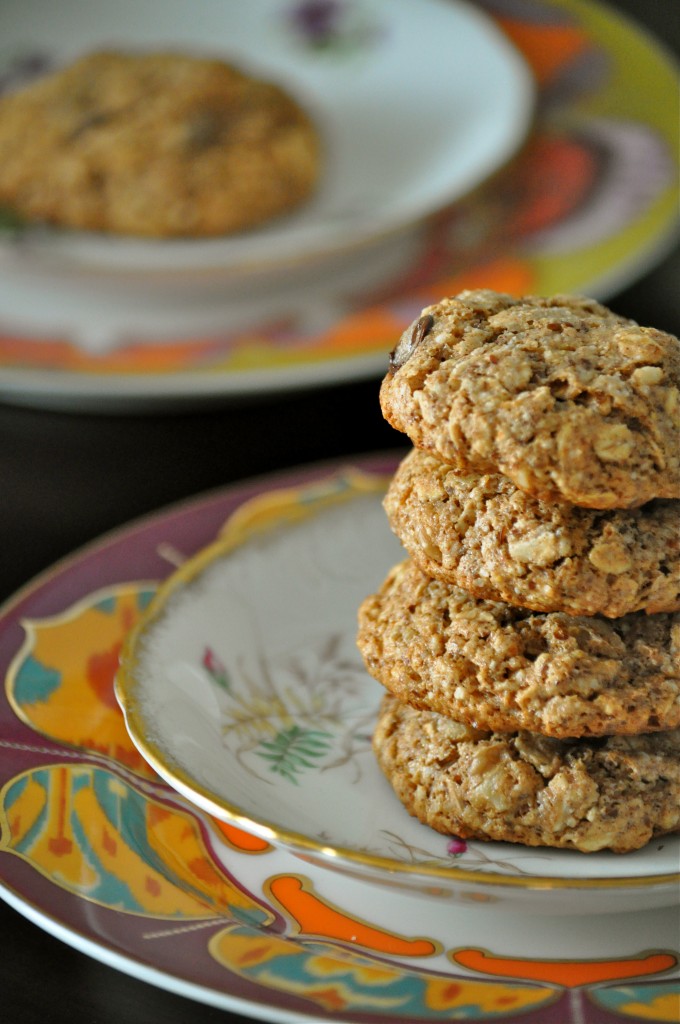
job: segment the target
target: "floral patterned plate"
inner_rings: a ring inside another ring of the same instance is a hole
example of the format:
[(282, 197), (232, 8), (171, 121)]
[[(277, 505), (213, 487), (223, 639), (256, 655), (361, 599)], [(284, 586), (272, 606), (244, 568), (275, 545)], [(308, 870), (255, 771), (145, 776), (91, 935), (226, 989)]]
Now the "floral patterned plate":
[[(423, 306), (464, 288), (488, 287), (515, 293), (583, 292), (603, 299), (647, 270), (667, 248), (677, 228), (679, 139), (676, 106), (677, 71), (670, 57), (647, 36), (595, 0), (478, 0), (476, 7), (488, 13), (522, 55), (534, 78), (537, 96), (531, 136), (512, 161), (464, 199), (441, 208), (399, 235), (306, 267), (303, 275), (294, 265), (264, 283), (258, 274), (187, 292), (177, 284), (157, 295), (146, 275), (143, 290), (130, 281), (122, 297), (93, 287), (39, 278), (41, 302), (35, 303), (35, 287), (20, 265), (26, 241), (20, 231), (4, 244), (17, 260), (4, 259), (0, 291), (0, 394), (5, 400), (77, 410), (133, 409), (186, 404), (347, 381), (380, 373), (396, 338)], [(300, 61), (339, 79), (351, 75), (385, 45), (385, 35), (344, 28), (342, 13), (372, 8), (334, 0), (290, 0), (291, 8), (323, 21), (314, 23), (323, 36), (300, 44)], [(17, 53), (16, 74), (32, 63)]]
[(381, 500), (386, 482), (382, 477), (349, 470), (308, 489), (275, 490), (243, 506), (226, 525), (219, 539), (183, 564), (165, 584), (131, 633), (123, 650), (116, 688), (132, 740), (157, 774), (207, 813), (335, 871), (417, 893), (451, 897), (493, 894), (507, 906), (579, 913), (666, 905), (678, 898), (680, 836), (670, 837), (625, 857), (531, 848), (505, 843), (461, 843), (426, 828), (406, 813), (377, 767), (370, 741), (383, 689), (368, 676), (356, 648), (357, 610), (362, 599), (379, 586), (391, 566), (403, 558), (403, 551), (388, 527)]
[[(680, 965), (676, 907), (582, 917), (507, 911), (495, 888), (434, 901), (334, 872), (199, 810), (157, 777), (130, 741), (112, 689), (121, 644), (172, 568), (215, 540), (228, 516), (263, 493), (278, 492), (259, 504), (266, 520), (298, 495), (301, 515), (310, 499), (327, 507), (332, 497), (366, 497), (366, 487), (348, 489), (350, 481), (378, 479), (393, 470), (394, 461), (376, 455), (349, 467), (318, 467), (212, 494), (156, 515), (101, 540), (34, 581), (0, 612), (0, 670), (5, 684), (0, 696), (0, 895), (38, 925), (100, 961), (187, 997), (277, 1024), (419, 1024), (456, 1019), (547, 1024), (677, 1020)], [(448, 854), (454, 867), (464, 854), (459, 849)]]

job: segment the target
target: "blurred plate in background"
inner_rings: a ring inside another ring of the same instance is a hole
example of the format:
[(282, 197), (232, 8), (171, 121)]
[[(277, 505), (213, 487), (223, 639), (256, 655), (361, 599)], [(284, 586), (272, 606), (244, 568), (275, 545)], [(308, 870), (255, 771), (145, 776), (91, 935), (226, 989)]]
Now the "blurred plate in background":
[(298, 211), (253, 230), (220, 239), (159, 241), (54, 229), (27, 230), (16, 253), (23, 271), (42, 268), (86, 276), (170, 277), (173, 286), (201, 281), (207, 273), (220, 282), (228, 275), (309, 262), (399, 230), (459, 197), (506, 161), (524, 139), (531, 120), (534, 90), (533, 78), (519, 52), (482, 11), (458, 0), (358, 0), (336, 4), (326, 15), (327, 28), (320, 46), (318, 4), (293, 0), (251, 0), (247, 3), (202, 0), (199, 9), (187, 0), (70, 0), (48, 8), (39, 0), (15, 0), (4, 11), (3, 49), (8, 61), (19, 54), (25, 66), (52, 68), (96, 49), (171, 50), (218, 57), (255, 76), (281, 84), (309, 111), (321, 137), (324, 155), (321, 183), (316, 195)]
[[(228, 275), (218, 288), (184, 273), (188, 287), (154, 285), (149, 274), (108, 287), (98, 274), (73, 280), (52, 270), (39, 275), (30, 254), (22, 265), (23, 238), (5, 244), (0, 285), (0, 396), (7, 401), (79, 411), (151, 411), (333, 384), (381, 374), (398, 335), (425, 305), (465, 288), (487, 287), (515, 293), (581, 292), (604, 300), (645, 272), (667, 251), (677, 233), (679, 137), (676, 110), (677, 69), (669, 55), (645, 34), (604, 7), (573, 0), (479, 0), (530, 66), (538, 89), (532, 133), (515, 158), (469, 194), (396, 233), (309, 262)], [(369, 55), (338, 50), (317, 57), (359, 68)]]

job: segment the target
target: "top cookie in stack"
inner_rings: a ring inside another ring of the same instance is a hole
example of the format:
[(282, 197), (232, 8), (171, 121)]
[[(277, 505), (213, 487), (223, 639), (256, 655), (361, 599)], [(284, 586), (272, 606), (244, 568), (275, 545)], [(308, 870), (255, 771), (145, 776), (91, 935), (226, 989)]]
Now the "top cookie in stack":
[(680, 827), (680, 621), (680, 544), (677, 500), (680, 496), (680, 342), (667, 333), (635, 324), (590, 299), (560, 296), (514, 298), (488, 291), (465, 292), (427, 308), (396, 345), (380, 394), (385, 419), (409, 436), (415, 447), (398, 468), (384, 503), (390, 524), (410, 556), (360, 608), (358, 643), (369, 671), (388, 689), (373, 743), (379, 762), (407, 809), (434, 828), (457, 835), (590, 850), (607, 848), (623, 852)]
[(468, 291), (428, 308), (403, 336), (393, 353), (380, 396), (384, 416), (393, 427), (406, 433), (414, 444), (464, 473), (500, 473), (533, 497), (599, 509), (636, 507), (656, 498), (680, 498), (680, 345), (675, 337), (618, 316), (593, 300), (559, 296), (514, 298), (488, 291)]

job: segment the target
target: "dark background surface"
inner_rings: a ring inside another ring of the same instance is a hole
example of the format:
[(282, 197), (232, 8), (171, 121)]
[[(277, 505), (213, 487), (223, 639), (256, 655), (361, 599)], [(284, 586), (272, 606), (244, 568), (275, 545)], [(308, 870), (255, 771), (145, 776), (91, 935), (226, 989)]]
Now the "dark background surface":
[[(251, 476), (314, 461), (403, 446), (404, 442), (381, 418), (377, 399), (378, 379), (275, 398), (264, 398), (237, 406), (153, 416), (97, 416), (40, 411), (0, 405), (0, 602), (58, 559), (110, 529), (173, 502)], [(188, 1024), (192, 1022), (240, 1022), (246, 1019), (183, 999), (119, 973), (61, 943), (0, 901), (0, 1019), (8, 1022), (58, 1024)], [(676, 248), (650, 273), (606, 302), (617, 312), (680, 335), (680, 251)], [(613, 6), (627, 12), (680, 54), (680, 0), (620, 0)]]

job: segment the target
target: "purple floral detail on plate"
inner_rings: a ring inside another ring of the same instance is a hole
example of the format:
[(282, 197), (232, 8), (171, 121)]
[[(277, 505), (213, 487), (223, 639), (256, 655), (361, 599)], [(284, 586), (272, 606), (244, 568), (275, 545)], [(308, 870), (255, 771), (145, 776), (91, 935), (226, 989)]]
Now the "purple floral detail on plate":
[(452, 837), (447, 845), (447, 852), (453, 856), (458, 856), (466, 852), (468, 848), (466, 841), (456, 837)]
[(330, 44), (338, 33), (341, 10), (343, 5), (336, 0), (303, 0), (291, 10), (290, 21), (292, 26), (314, 47), (324, 47)]
[(376, 23), (368, 18), (360, 5), (346, 0), (298, 0), (290, 9), (286, 22), (295, 34), (311, 51), (341, 51), (356, 50), (372, 44), (381, 34)]

